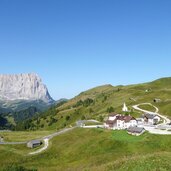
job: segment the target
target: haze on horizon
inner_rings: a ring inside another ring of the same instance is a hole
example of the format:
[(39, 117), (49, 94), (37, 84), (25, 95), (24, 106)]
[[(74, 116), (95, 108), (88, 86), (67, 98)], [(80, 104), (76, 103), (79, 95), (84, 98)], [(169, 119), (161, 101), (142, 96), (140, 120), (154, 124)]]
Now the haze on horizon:
[(0, 5), (0, 74), (7, 74), (28, 73), (36, 72), (47, 86), (51, 95), (55, 99), (64, 98), (71, 98), (83, 91), (93, 87), (105, 84), (120, 85), (145, 82), (164, 77), (171, 76), (171, 19), (171, 9), (170, 11), (171, 1), (167, 0), (145, 0), (141, 1), (133, 0), (128, 1), (126, 0), (115, 1), (111, 0), (85, 0), (81, 1), (77, 0), (50, 0), (31, 0), (27, 1), (19, 0), (1, 0)]

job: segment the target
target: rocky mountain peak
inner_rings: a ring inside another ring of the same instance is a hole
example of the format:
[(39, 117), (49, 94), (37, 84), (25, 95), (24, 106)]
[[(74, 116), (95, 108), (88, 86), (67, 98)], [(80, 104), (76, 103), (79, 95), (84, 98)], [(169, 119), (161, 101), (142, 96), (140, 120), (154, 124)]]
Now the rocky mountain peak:
[(44, 85), (41, 79), (37, 74), (33, 73), (29, 73), (27, 74), (0, 74), (0, 100), (5, 100), (9, 101), (14, 100), (41, 100), (47, 103), (49, 103), (53, 101), (53, 100), (49, 94), (47, 87)]

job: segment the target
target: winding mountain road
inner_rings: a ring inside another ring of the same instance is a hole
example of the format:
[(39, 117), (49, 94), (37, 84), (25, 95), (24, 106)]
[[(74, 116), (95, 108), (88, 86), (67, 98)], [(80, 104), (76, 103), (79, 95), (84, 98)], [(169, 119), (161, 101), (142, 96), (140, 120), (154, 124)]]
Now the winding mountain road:
[[(49, 140), (56, 136), (63, 134), (74, 129), (78, 127), (80, 127), (80, 121), (77, 121), (76, 124), (76, 126), (70, 128), (66, 128), (64, 129), (49, 135), (39, 139), (40, 140), (44, 142), (43, 144), (45, 145), (41, 148), (33, 152), (30, 152), (29, 155), (33, 155), (38, 154), (44, 151), (48, 148), (49, 144)], [(30, 141), (26, 141), (24, 142), (0, 142), (0, 145), (15, 145), (24, 144), (28, 144), (26, 143)], [(83, 123), (86, 122), (90, 122), (99, 123), (99, 121), (95, 120), (84, 120)]]
[[(66, 128), (64, 129), (49, 135), (44, 137), (38, 140), (44, 141), (44, 146), (41, 148), (33, 152), (30, 152), (29, 155), (32, 155), (40, 153), (44, 151), (48, 148), (49, 144), (49, 140), (56, 136), (63, 134), (76, 128), (78, 126), (74, 126), (76, 127)], [(0, 145), (15, 145), (26, 144), (28, 144), (26, 143), (30, 141), (26, 141), (22, 142), (0, 142)]]
[[(28, 155), (34, 155), (40, 153), (44, 151), (48, 148), (49, 144), (49, 140), (56, 136), (63, 134), (76, 128), (79, 127), (79, 123), (77, 122), (76, 121), (76, 126), (71, 128), (66, 128), (58, 132), (53, 133), (53, 134), (46, 136), (41, 139), (42, 140), (44, 141), (44, 146), (36, 151), (28, 153), (30, 154)], [(99, 123), (99, 121), (95, 120), (85, 120), (82, 122), (90, 122)], [(101, 125), (96, 125), (96, 128), (100, 126), (103, 126)], [(91, 126), (90, 126), (91, 128), (93, 127)]]
[(44, 151), (48, 148), (49, 144), (49, 140), (56, 136), (63, 134), (74, 129), (75, 127), (76, 129), (76, 126), (71, 128), (66, 128), (58, 132), (56, 132), (50, 135), (46, 136), (39, 140), (43, 140), (44, 142), (44, 146), (41, 148), (33, 152), (30, 152), (29, 155), (34, 155), (40, 153)]
[(28, 142), (24, 141), (26, 142), (0, 142), (0, 145), (15, 145), (22, 144), (26, 144)]

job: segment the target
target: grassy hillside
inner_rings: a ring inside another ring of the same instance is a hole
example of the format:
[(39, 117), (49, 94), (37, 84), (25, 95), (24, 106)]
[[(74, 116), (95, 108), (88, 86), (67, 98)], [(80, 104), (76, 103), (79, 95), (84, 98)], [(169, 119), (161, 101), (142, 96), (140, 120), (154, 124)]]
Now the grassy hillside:
[[(19, 112), (14, 115), (10, 115), (8, 114), (6, 118), (9, 123), (2, 127), (6, 127), (11, 124), (14, 130), (38, 130), (57, 130), (63, 128), (67, 126), (74, 125), (76, 120), (85, 119), (94, 119), (102, 121), (107, 117), (108, 113), (113, 112), (123, 113), (121, 111), (123, 104), (125, 101), (130, 110), (130, 114), (136, 117), (140, 117), (140, 113), (132, 109), (132, 105), (140, 103), (148, 102), (153, 104), (159, 107), (161, 113), (168, 116), (171, 116), (171, 78), (164, 78), (148, 83), (124, 86), (118, 86), (106, 85), (97, 87), (86, 91), (81, 93), (77, 96), (67, 102), (62, 102), (46, 111), (32, 116), (32, 110), (28, 110)], [(155, 110), (151, 107), (144, 104), (143, 108), (149, 110)], [(153, 101), (156, 98), (161, 99), (161, 102), (157, 103)], [(14, 123), (12, 117), (14, 117)]]
[(43, 153), (38, 155), (32, 156), (27, 155), (29, 151), (24, 145), (20, 146), (18, 145), (8, 146), (0, 146), (0, 155), (1, 159), (0, 161), (1, 169), (12, 163), (18, 164), (23, 166), (27, 168), (35, 168), (40, 171), (71, 170), (95, 170), (99, 171), (108, 170), (120, 170), (124, 171), (131, 170), (169, 170), (170, 166), (171, 152), (171, 136), (157, 135), (151, 135), (146, 133), (139, 137), (129, 135), (124, 131), (113, 131), (98, 129), (84, 129), (79, 128), (62, 135), (58, 136), (51, 140), (49, 149)]
[[(124, 131), (112, 131), (100, 129), (84, 129), (78, 128), (72, 131), (54, 138), (50, 142), (48, 150), (39, 155), (31, 156), (27, 156), (30, 151), (25, 145), (0, 145), (0, 171), (13, 163), (30, 169), (34, 168), (43, 171), (47, 170), (51, 171), (60, 170), (83, 170), (87, 171), (91, 170), (102, 171), (113, 171), (117, 170), (124, 171), (142, 171), (146, 170), (153, 171), (159, 170), (163, 171), (170, 170), (171, 166), (170, 162), (171, 158), (171, 135), (153, 135), (146, 133), (141, 136), (137, 137), (129, 135)], [(75, 121), (81, 119), (96, 119), (102, 122), (110, 111), (120, 112), (123, 104), (125, 101), (132, 115), (137, 117), (141, 114), (133, 110), (131, 106), (140, 103), (151, 103), (158, 107), (161, 113), (170, 117), (171, 117), (171, 78), (164, 78), (149, 83), (125, 86), (118, 86), (114, 87), (110, 85), (101, 86), (81, 93), (77, 96), (66, 103), (55, 106), (36, 117), (20, 123), (22, 128), (30, 129), (35, 131), (0, 133), (6, 141), (21, 141), (38, 138), (51, 133), (57, 130), (71, 125), (75, 125)], [(144, 104), (141, 108), (149, 110), (155, 110), (150, 106)], [(155, 98), (161, 99), (160, 103), (153, 103)]]
[[(31, 121), (32, 125), (31, 129), (60, 129), (66, 126), (74, 124), (76, 120), (83, 119), (96, 119), (100, 121), (103, 121), (110, 111), (113, 111), (121, 113), (122, 106), (125, 101), (130, 110), (131, 115), (137, 117), (141, 114), (134, 110), (133, 112), (132, 105), (140, 103), (148, 102), (153, 104), (159, 107), (161, 113), (171, 117), (171, 78), (163, 78), (158, 80), (148, 83), (134, 85), (122, 86), (118, 86), (106, 85), (97, 87), (81, 93), (77, 96), (70, 100), (66, 103), (60, 106), (52, 108), (43, 114), (39, 117)], [(149, 110), (147, 109), (155, 110), (149, 106), (144, 105), (143, 108)], [(161, 102), (157, 103), (153, 101), (156, 98), (161, 99)]]
[(3, 137), (4, 137), (4, 141), (9, 142), (15, 142), (28, 141), (32, 139), (38, 139), (50, 134), (51, 134), (55, 131), (14, 131), (10, 132), (0, 132), (0, 136)]

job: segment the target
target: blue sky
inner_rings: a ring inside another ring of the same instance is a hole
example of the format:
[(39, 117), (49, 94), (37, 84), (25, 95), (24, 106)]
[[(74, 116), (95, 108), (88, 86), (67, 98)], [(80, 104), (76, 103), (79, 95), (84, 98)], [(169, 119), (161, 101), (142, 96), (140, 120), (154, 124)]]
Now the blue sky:
[(171, 76), (171, 0), (143, 0), (141, 1), (133, 0), (51, 0), (0, 0), (0, 73), (26, 73), (35, 72), (39, 74), (48, 88), (51, 95), (55, 100), (64, 97), (71, 98), (83, 91), (96, 86), (106, 84), (112, 84), (112, 85), (137, 83), (150, 81), (162, 77)]

